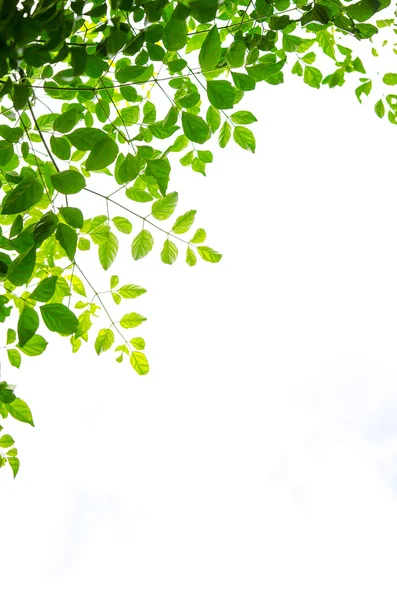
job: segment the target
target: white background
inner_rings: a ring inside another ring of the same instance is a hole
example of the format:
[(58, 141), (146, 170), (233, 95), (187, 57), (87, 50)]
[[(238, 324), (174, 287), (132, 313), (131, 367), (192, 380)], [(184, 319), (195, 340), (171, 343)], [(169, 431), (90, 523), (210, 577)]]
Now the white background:
[(253, 156), (234, 146), (218, 152), (206, 178), (178, 167), (171, 188), (180, 190), (181, 209), (198, 208), (197, 225), (207, 228), (209, 245), (225, 253), (220, 265), (201, 263), (193, 270), (180, 261), (172, 267), (160, 264), (161, 236), (157, 236), (154, 255), (134, 264), (127, 249), (111, 271), (127, 282), (146, 286), (149, 293), (124, 305), (149, 317), (136, 334), (146, 338), (151, 374), (139, 379), (127, 364), (117, 365), (110, 353), (97, 357), (91, 345), (72, 357), (68, 341), (55, 339), (43, 357), (24, 361), (19, 373), (2, 363), (4, 378), (18, 382), (18, 392), (32, 407), (37, 427), (8, 422), (8, 430), (17, 440), (23, 466), (16, 480), (1, 472), (1, 596), (22, 600), (29, 596), (47, 599), (93, 598), (199, 600), (239, 599), (306, 600), (396, 599), (395, 573), (397, 529), (396, 474), (397, 257), (395, 175), (395, 127), (376, 118), (370, 106), (360, 108), (351, 89), (317, 92), (294, 80), (280, 87), (262, 86), (244, 104), (256, 114), (257, 153)]

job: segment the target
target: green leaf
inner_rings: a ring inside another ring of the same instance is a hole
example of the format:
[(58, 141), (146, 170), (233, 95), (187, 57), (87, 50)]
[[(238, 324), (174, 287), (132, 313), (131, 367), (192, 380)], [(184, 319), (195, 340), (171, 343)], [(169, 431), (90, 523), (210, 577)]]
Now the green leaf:
[(82, 174), (76, 171), (72, 170), (67, 170), (55, 174), (50, 176), (52, 184), (57, 191), (63, 194), (69, 195), (70, 194), (75, 194), (79, 192), (84, 188), (86, 184), (85, 179)]
[(119, 277), (117, 275), (113, 275), (112, 277), (111, 275), (110, 283), (111, 289), (112, 289), (118, 285), (119, 281)]
[(85, 165), (87, 170), (100, 170), (105, 168), (114, 162), (119, 152), (118, 144), (109, 137), (107, 137), (99, 141), (94, 145), (86, 161)]
[(349, 16), (356, 21), (362, 22), (366, 21), (379, 11), (381, 4), (378, 0), (362, 0), (359, 2), (346, 6), (344, 9)]
[(79, 128), (75, 130), (67, 136), (72, 145), (76, 148), (81, 151), (86, 151), (94, 149), (95, 144), (108, 138), (107, 134), (103, 131), (99, 129), (90, 127), (88, 128)]
[(318, 68), (307, 66), (305, 66), (304, 71), (304, 82), (310, 86), (319, 89), (322, 81), (322, 75)]
[(84, 219), (82, 211), (80, 209), (72, 207), (64, 207), (59, 209), (60, 214), (67, 224), (75, 228), (79, 228), (79, 229), (83, 227)]
[(241, 126), (236, 126), (234, 130), (233, 136), (236, 143), (246, 150), (249, 150), (254, 153), (256, 145), (255, 142), (255, 138), (252, 132), (248, 128)]
[(199, 55), (199, 61), (202, 71), (208, 71), (213, 69), (218, 63), (220, 59), (221, 53), (221, 44), (218, 29), (215, 24), (210, 30), (207, 35), (202, 45)]
[(375, 112), (379, 118), (383, 118), (385, 114), (385, 108), (382, 100), (381, 99), (375, 104), (374, 108)]
[(222, 256), (221, 254), (214, 250), (206, 246), (198, 246), (197, 248), (198, 252), (202, 259), (208, 262), (215, 263), (219, 262), (221, 260)]
[(134, 346), (133, 347), (139, 350), (141, 350), (145, 349), (145, 341), (143, 338), (139, 337), (134, 337), (136, 338), (131, 339), (130, 343)]
[(145, 321), (148, 320), (140, 314), (133, 312), (125, 315), (124, 315), (120, 321), (120, 325), (124, 328), (128, 329), (137, 327)]
[(221, 123), (220, 111), (212, 106), (209, 106), (209, 107), (206, 114), (206, 120), (208, 124), (210, 129), (213, 133), (219, 128)]
[(134, 260), (138, 260), (146, 256), (152, 249), (154, 242), (152, 235), (148, 230), (142, 230), (134, 239), (132, 243), (132, 256)]
[(158, 220), (165, 220), (171, 216), (174, 212), (178, 202), (178, 192), (172, 192), (153, 203), (152, 208), (152, 215)]
[(19, 317), (17, 331), (18, 329), (18, 334), (19, 346), (22, 347), (31, 339), (36, 332), (39, 326), (39, 319), (38, 315), (34, 309), (26, 305), (25, 305)]
[(1, 212), (3, 214), (15, 214), (27, 211), (30, 208), (39, 202), (43, 195), (43, 187), (34, 177), (27, 177), (12, 190), (6, 194), (3, 200)]
[(225, 121), (220, 131), (219, 138), (219, 145), (221, 148), (225, 148), (229, 141), (231, 136), (231, 127), (227, 120)]
[(104, 270), (108, 270), (113, 263), (117, 255), (119, 245), (117, 237), (110, 231), (107, 240), (99, 245), (98, 251), (99, 257), (100, 262)]
[(67, 133), (71, 131), (75, 126), (78, 120), (78, 114), (76, 110), (69, 109), (65, 112), (57, 117), (54, 121), (53, 126), (54, 131), (57, 131), (61, 133)]
[(143, 203), (147, 202), (151, 202), (153, 199), (152, 195), (146, 191), (145, 190), (141, 190), (134, 187), (126, 189), (126, 196), (130, 199), (134, 201)]
[(16, 349), (8, 349), (7, 352), (8, 358), (11, 365), (17, 368), (19, 368), (21, 363), (21, 356), (18, 350)]
[(197, 258), (193, 250), (190, 246), (188, 246), (186, 254), (186, 263), (190, 266), (195, 266), (197, 262)]
[(78, 319), (72, 311), (63, 304), (54, 303), (52, 304), (48, 304), (40, 307), (40, 309), (44, 323), (50, 331), (56, 332), (62, 335), (70, 335), (76, 332), (79, 324)]
[(146, 175), (153, 177), (156, 181), (158, 185), (159, 189), (162, 194), (166, 194), (167, 189), (168, 185), (171, 168), (169, 161), (163, 158), (162, 159), (152, 160), (148, 161), (146, 171)]
[(110, 349), (113, 344), (115, 339), (113, 331), (110, 329), (101, 329), (99, 332), (94, 345), (96, 351), (98, 355)]
[(206, 237), (206, 233), (204, 229), (200, 228), (198, 229), (197, 229), (193, 237), (190, 241), (190, 243), (197, 244), (203, 243), (205, 241)]
[(10, 328), (7, 331), (7, 336), (6, 341), (7, 345), (14, 343), (16, 340), (16, 331)]
[(28, 282), (33, 273), (36, 261), (36, 251), (34, 247), (22, 254), (16, 258), (9, 268), (8, 271), (7, 277), (10, 282), (17, 286), (22, 285)]
[(131, 365), (134, 369), (139, 375), (146, 375), (149, 371), (149, 365), (146, 357), (144, 353), (133, 351), (130, 356), (130, 361)]
[(31, 299), (42, 302), (48, 302), (53, 296), (55, 292), (56, 284), (58, 277), (56, 276), (51, 276), (42, 280), (37, 286), (33, 292), (30, 296)]
[(60, 222), (56, 230), (56, 238), (68, 256), (69, 260), (73, 261), (75, 254), (77, 246), (77, 235), (75, 230), (67, 225)]
[(140, 169), (140, 163), (136, 157), (129, 153), (126, 157), (118, 155), (122, 157), (118, 170), (118, 178), (120, 184), (129, 182), (134, 180), (139, 175)]
[(235, 40), (226, 51), (226, 55), (225, 58), (231, 68), (237, 68), (243, 66), (245, 58), (246, 47), (243, 39), (235, 39)]
[(184, 111), (182, 113), (182, 124), (183, 130), (187, 138), (192, 141), (197, 143), (202, 144), (208, 139), (209, 133), (209, 128), (205, 121), (200, 117)]
[(0, 143), (0, 166), (4, 166), (10, 161), (14, 154), (13, 145), (6, 141), (1, 140)]
[(136, 285), (132, 284), (126, 284), (117, 290), (121, 297), (126, 299), (129, 298), (135, 298), (143, 294), (147, 291), (146, 289)]
[(42, 336), (35, 334), (22, 348), (18, 346), (21, 351), (28, 356), (38, 356), (42, 354), (45, 350), (48, 344), (46, 340)]
[(35, 228), (34, 233), (34, 239), (37, 245), (39, 246), (49, 237), (53, 234), (56, 229), (58, 225), (58, 218), (51, 210), (39, 220)]
[(393, 73), (386, 73), (383, 78), (383, 82), (387, 85), (394, 86), (392, 85), (397, 85), (397, 74)]
[(61, 137), (56, 137), (52, 135), (50, 139), (50, 143), (51, 149), (54, 155), (62, 160), (69, 160), (71, 153), (71, 144), (65, 136)]
[(178, 255), (178, 250), (177, 246), (173, 242), (168, 239), (164, 242), (164, 245), (161, 254), (161, 258), (162, 262), (169, 265), (173, 264), (176, 260)]
[(215, 108), (222, 109), (228, 109), (233, 108), (234, 103), (235, 99), (235, 88), (227, 81), (214, 81), (208, 81), (207, 86), (207, 92), (208, 98), (210, 102)]
[(234, 84), (239, 90), (246, 91), (250, 91), (255, 89), (256, 85), (255, 80), (247, 74), (241, 73), (232, 72), (232, 76)]
[(8, 412), (12, 417), (21, 422), (27, 423), (34, 426), (32, 414), (27, 404), (22, 399), (16, 398), (12, 403), (7, 405)]
[(18, 458), (16, 457), (11, 457), (11, 455), (8, 459), (8, 462), (13, 472), (13, 477), (15, 478), (18, 473), (20, 465), (20, 462)]
[(132, 229), (132, 225), (130, 221), (127, 219), (123, 217), (114, 217), (112, 220), (116, 228), (121, 232), (127, 234), (131, 233)]
[(187, 232), (193, 224), (195, 219), (195, 216), (197, 212), (196, 210), (191, 210), (178, 217), (172, 228), (172, 231), (177, 234), (182, 234)]
[(367, 97), (371, 91), (372, 87), (372, 81), (369, 81), (365, 82), (356, 88), (355, 92), (356, 96), (360, 103), (362, 102), (361, 97), (364, 93)]
[(6, 434), (0, 437), (0, 448), (9, 448), (14, 444), (14, 440), (10, 435)]
[(233, 113), (231, 116), (232, 121), (236, 124), (240, 124), (241, 125), (246, 124), (250, 124), (257, 121), (256, 117), (250, 112), (248, 111), (240, 111)]
[(188, 14), (188, 9), (180, 4), (178, 4), (173, 12), (164, 29), (163, 38), (162, 38), (165, 48), (170, 51), (174, 51), (181, 50), (186, 45), (187, 37), (187, 25), (185, 20)]

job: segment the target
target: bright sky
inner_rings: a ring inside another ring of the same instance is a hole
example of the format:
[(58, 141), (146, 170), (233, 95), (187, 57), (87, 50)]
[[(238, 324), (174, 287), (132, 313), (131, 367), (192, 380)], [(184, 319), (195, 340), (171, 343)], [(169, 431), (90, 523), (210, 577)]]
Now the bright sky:
[(397, 255), (395, 179), (395, 128), (374, 116), (371, 106), (360, 108), (351, 89), (317, 92), (294, 80), (278, 88), (264, 85), (244, 103), (260, 119), (255, 129), (259, 149), (253, 157), (235, 146), (218, 152), (206, 178), (178, 168), (171, 189), (179, 189), (183, 210), (198, 208), (197, 224), (208, 229), (208, 244), (225, 254), (219, 266), (201, 263), (192, 270), (181, 261), (170, 268), (159, 261), (161, 235), (151, 257), (134, 264), (127, 249), (111, 273), (129, 274), (122, 282), (145, 286), (149, 293), (124, 305), (149, 317), (138, 333), (146, 337), (151, 374), (139, 379), (127, 364), (117, 365), (111, 355), (96, 356), (91, 346), (73, 357), (68, 340), (55, 339), (50, 350), (40, 358), (25, 360), (20, 373), (2, 363), (4, 378), (18, 383), (18, 392), (32, 407), (37, 428), (10, 422), (7, 429), (17, 440), (23, 466), (16, 480), (1, 472), (2, 546), (1, 596), (20, 600), (40, 596), (41, 600), (88, 598), (200, 600), (293, 600), (396, 599), (397, 503), (396, 495), (397, 423)]

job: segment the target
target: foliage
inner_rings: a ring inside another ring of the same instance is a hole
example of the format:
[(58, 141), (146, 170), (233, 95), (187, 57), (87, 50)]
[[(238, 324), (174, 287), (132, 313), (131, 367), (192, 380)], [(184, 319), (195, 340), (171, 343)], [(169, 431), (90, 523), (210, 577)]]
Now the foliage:
[[(143, 337), (130, 337), (129, 330), (140, 326), (147, 319), (135, 311), (113, 318), (103, 296), (107, 292), (117, 311), (120, 304), (143, 295), (147, 291), (136, 283), (120, 282), (118, 275), (111, 275), (109, 289), (100, 293), (82, 266), (84, 252), (96, 252), (102, 269), (111, 270), (119, 252), (119, 239), (130, 235), (131, 261), (144, 259), (155, 247), (154, 228), (166, 236), (159, 255), (167, 266), (176, 261), (184, 244), (186, 265), (195, 266), (198, 259), (217, 264), (222, 255), (207, 245), (205, 229), (194, 229), (196, 209), (177, 214), (178, 194), (170, 184), (171, 169), (179, 155), (181, 165), (203, 176), (213, 160), (214, 139), (222, 149), (232, 141), (242, 148), (255, 153), (255, 138), (251, 127), (257, 118), (249, 111), (236, 108), (247, 92), (254, 90), (260, 81), (274, 86), (283, 83), (287, 68), (312, 88), (341, 86), (350, 73), (359, 73), (361, 82), (355, 91), (359, 102), (373, 87), (361, 60), (350, 46), (377, 35), (380, 28), (394, 27), (394, 17), (374, 22), (375, 15), (389, 5), (391, 0), (363, 0), (343, 4), (340, 0), (224, 0), (185, 0), (181, 3), (164, 0), (78, 0), (0, 1), (0, 181), (2, 192), (0, 223), (0, 277), (3, 290), (0, 300), (0, 321), (15, 323), (7, 329), (5, 347), (10, 364), (18, 369), (25, 357), (39, 356), (47, 349), (46, 330), (69, 338), (74, 354), (89, 340), (95, 317), (103, 313), (104, 321), (92, 338), (98, 355), (115, 348), (117, 363), (126, 358), (139, 375), (149, 372)], [(31, 411), (6, 382), (0, 383), (0, 415), (33, 424)], [(0, 436), (0, 467), (8, 462), (15, 476), (20, 466), (11, 436)], [(397, 124), (397, 95), (389, 94), (375, 103), (375, 114)], [(96, 196), (100, 213), (87, 217), (82, 197)], [(387, 87), (397, 85), (397, 73), (386, 73), (382, 80)], [(318, 53), (328, 61), (329, 70), (325, 77), (316, 61)], [(113, 183), (113, 191), (107, 194), (108, 181)]]

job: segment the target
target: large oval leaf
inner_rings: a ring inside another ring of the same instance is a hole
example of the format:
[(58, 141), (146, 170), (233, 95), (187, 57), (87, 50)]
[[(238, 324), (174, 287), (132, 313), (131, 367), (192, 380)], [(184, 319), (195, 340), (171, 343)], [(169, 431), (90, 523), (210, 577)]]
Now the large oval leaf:
[(39, 202), (43, 195), (43, 187), (39, 181), (32, 177), (27, 177), (5, 196), (1, 210), (2, 214), (16, 214), (27, 210)]
[(80, 192), (84, 188), (86, 183), (84, 178), (82, 174), (76, 171), (72, 170), (66, 170), (51, 176), (51, 180), (54, 187), (57, 191), (65, 195), (74, 194)]
[(116, 142), (109, 137), (101, 140), (94, 145), (88, 157), (85, 165), (88, 170), (100, 170), (105, 168), (114, 162), (119, 152), (119, 148)]
[(74, 313), (69, 308), (62, 304), (55, 303), (45, 305), (40, 308), (43, 320), (45, 324), (50, 331), (56, 332), (62, 335), (70, 335), (76, 332), (79, 324), (78, 320)]

